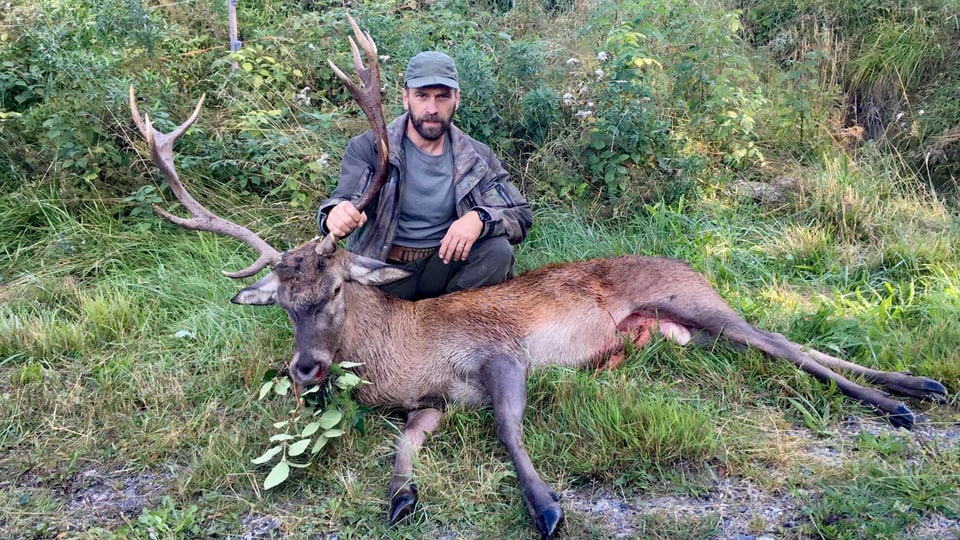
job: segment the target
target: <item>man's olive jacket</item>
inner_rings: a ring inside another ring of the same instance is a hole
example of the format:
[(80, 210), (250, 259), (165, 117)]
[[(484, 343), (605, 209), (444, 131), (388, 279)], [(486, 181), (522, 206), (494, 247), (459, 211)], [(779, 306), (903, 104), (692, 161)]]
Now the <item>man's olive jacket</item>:
[[(525, 238), (532, 223), (532, 210), (517, 188), (509, 181), (509, 175), (489, 147), (470, 137), (451, 124), (450, 131), (454, 161), (453, 171), (455, 188), (456, 213), (459, 218), (471, 210), (481, 210), (489, 216), (480, 238), (505, 235), (512, 244), (517, 244)], [(346, 248), (353, 253), (385, 261), (396, 234), (400, 210), (400, 193), (404, 185), (405, 168), (403, 162), (402, 143), (409, 114), (403, 114), (388, 125), (389, 161), (390, 171), (381, 191), (365, 210), (368, 219), (364, 226), (350, 235)], [(375, 138), (371, 130), (351, 139), (344, 154), (339, 182), (331, 197), (321, 203), (317, 215), (317, 223), (323, 236), (329, 233), (325, 223), (330, 210), (343, 200), (358, 201), (373, 175), (377, 160)]]

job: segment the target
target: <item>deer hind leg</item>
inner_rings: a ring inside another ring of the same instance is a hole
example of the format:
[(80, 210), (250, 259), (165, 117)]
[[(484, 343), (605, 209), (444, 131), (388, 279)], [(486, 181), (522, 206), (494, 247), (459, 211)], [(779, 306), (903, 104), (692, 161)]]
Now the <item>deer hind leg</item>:
[(522, 422), (526, 401), (526, 368), (517, 359), (503, 355), (489, 358), (482, 366), (481, 375), (484, 385), (492, 400), (495, 420), (495, 427), (499, 440), (507, 450), (515, 467), (525, 502), (543, 539), (552, 538), (563, 518), (563, 511), (558, 503), (559, 497), (539, 476), (522, 444)]
[(942, 402), (946, 401), (947, 389), (937, 381), (923, 377), (913, 376), (906, 373), (881, 371), (872, 369), (834, 357), (813, 349), (809, 349), (805, 351), (809, 356), (822, 365), (831, 368), (846, 371), (861, 376), (872, 383), (877, 384), (893, 394), (931, 401)]
[(876, 389), (862, 386), (836, 373), (818, 362), (798, 344), (791, 342), (779, 334), (762, 331), (744, 322), (725, 327), (722, 332), (723, 336), (732, 341), (747, 344), (764, 352), (772, 357), (786, 359), (793, 363), (822, 382), (835, 384), (842, 393), (873, 407), (883, 413), (892, 424), (899, 427), (911, 428), (915, 422), (915, 415), (904, 403), (890, 398), (884, 393)]
[(397, 439), (395, 460), (391, 480), (388, 486), (388, 496), (390, 500), (389, 521), (392, 525), (401, 520), (411, 513), (416, 506), (418, 495), (417, 485), (411, 481), (413, 474), (413, 459), (415, 454), (423, 445), (427, 436), (436, 429), (444, 412), (434, 408), (425, 408), (409, 412), (406, 424)]

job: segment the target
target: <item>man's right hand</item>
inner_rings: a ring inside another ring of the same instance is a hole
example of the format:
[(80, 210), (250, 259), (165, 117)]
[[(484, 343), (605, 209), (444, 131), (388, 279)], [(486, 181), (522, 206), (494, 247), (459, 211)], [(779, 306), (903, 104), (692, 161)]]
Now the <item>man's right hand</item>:
[(359, 212), (352, 202), (348, 201), (342, 201), (329, 211), (326, 221), (326, 226), (329, 231), (340, 238), (344, 238), (367, 221), (367, 214)]

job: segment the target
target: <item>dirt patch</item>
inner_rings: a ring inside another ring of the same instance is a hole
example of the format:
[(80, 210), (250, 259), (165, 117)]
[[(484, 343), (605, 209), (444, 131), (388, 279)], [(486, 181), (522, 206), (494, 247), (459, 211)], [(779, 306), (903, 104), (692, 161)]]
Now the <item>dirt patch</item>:
[[(278, 519), (271, 516), (255, 514), (248, 514), (242, 518), (240, 527), (242, 532), (234, 538), (238, 540), (253, 540), (271, 538), (282, 538), (281, 523)], [(335, 536), (328, 538), (321, 538), (318, 540), (337, 540)]]
[(723, 540), (742, 540), (748, 538), (775, 538), (764, 534), (782, 533), (799, 527), (802, 519), (800, 502), (790, 493), (772, 493), (759, 488), (744, 479), (724, 479), (703, 496), (663, 495), (618, 495), (603, 487), (563, 491), (563, 506), (572, 513), (579, 513), (598, 524), (614, 538), (636, 538), (639, 534), (641, 522), (650, 518), (665, 519), (681, 523), (695, 519), (712, 519), (720, 533), (716, 538)]
[[(564, 490), (562, 503), (570, 519), (575, 513), (599, 526), (613, 538), (637, 538), (645, 523), (654, 518), (682, 523), (697, 519), (713, 519), (719, 533), (713, 537), (719, 540), (766, 540), (795, 535), (807, 518), (803, 515), (803, 502), (790, 492), (765, 489), (748, 480), (740, 478), (726, 478), (716, 482), (705, 494), (699, 496), (617, 492), (604, 485)], [(939, 451), (955, 449), (960, 442), (960, 427), (956, 424), (920, 424), (910, 432), (895, 428), (884, 422), (850, 418), (828, 437), (818, 438), (809, 430), (798, 429), (785, 432), (780, 437), (791, 438), (791, 445), (802, 448), (810, 461), (829, 466), (840, 466), (854, 457), (857, 440), (865, 434), (883, 436), (899, 441), (911, 450), (932, 449)], [(924, 517), (921, 522), (905, 532), (915, 539), (960, 538), (960, 520), (933, 514)]]
[(143, 509), (159, 501), (167, 488), (171, 475), (165, 477), (153, 472), (135, 472), (127, 470), (102, 471), (98, 469), (90, 469), (76, 475), (69, 490), (67, 507), (70, 512), (106, 520), (110, 520), (120, 517), (135, 518)]

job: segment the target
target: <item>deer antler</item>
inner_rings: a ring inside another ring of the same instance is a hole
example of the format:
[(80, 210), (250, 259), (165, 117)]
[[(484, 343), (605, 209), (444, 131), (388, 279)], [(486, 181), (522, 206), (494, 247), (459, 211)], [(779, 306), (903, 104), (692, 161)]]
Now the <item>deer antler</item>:
[[(361, 212), (377, 194), (387, 177), (389, 150), (385, 118), (382, 110), (381, 89), (381, 81), (377, 47), (369, 33), (361, 31), (357, 23), (348, 13), (347, 18), (357, 39), (348, 36), (353, 54), (356, 71), (363, 84), (363, 88), (358, 87), (353, 80), (328, 59), (328, 63), (336, 75), (346, 86), (367, 117), (375, 136), (378, 147), (378, 162), (376, 170), (368, 188), (355, 205)], [(365, 67), (359, 53), (358, 42), (367, 56), (370, 67)]]
[[(174, 165), (173, 148), (175, 140), (187, 130), (199, 116), (205, 96), (201, 98), (191, 116), (171, 132), (164, 134), (153, 128), (148, 116), (141, 116), (136, 103), (133, 85), (130, 86), (130, 109), (139, 130), (148, 143), (153, 163), (160, 169), (177, 198), (190, 213), (192, 217), (188, 219), (176, 216), (156, 206), (153, 211), (168, 221), (184, 228), (220, 233), (235, 238), (256, 250), (261, 256), (245, 270), (223, 273), (232, 278), (248, 277), (279, 261), (280, 253), (247, 228), (213, 214), (191, 196), (180, 181)], [(363, 84), (362, 88), (336, 66), (332, 61), (327, 60), (335, 74), (344, 83), (367, 117), (376, 138), (379, 150), (378, 162), (374, 176), (369, 185), (356, 204), (357, 209), (362, 211), (378, 193), (387, 177), (389, 151), (386, 126), (380, 94), (380, 74), (376, 44), (368, 33), (362, 32), (352, 16), (346, 14), (357, 41), (348, 36), (353, 54), (357, 74)], [(321, 244), (323, 251), (331, 251), (336, 248), (337, 237), (331, 233)], [(358, 48), (358, 41), (367, 57), (370, 67), (365, 67)]]
[[(386, 123), (382, 108), (381, 91), (381, 80), (377, 47), (369, 33), (363, 32), (348, 12), (347, 17), (356, 38), (348, 36), (352, 51), (356, 72), (363, 84), (362, 89), (332, 61), (328, 59), (328, 63), (338, 78), (342, 81), (365, 114), (376, 138), (378, 149), (378, 160), (376, 169), (367, 189), (354, 206), (362, 212), (380, 190), (387, 178), (389, 151)], [(323, 244), (328, 244), (328, 248), (335, 246), (338, 237), (330, 233)], [(369, 63), (369, 68), (365, 67), (360, 53), (362, 47)]]
[(215, 215), (198, 202), (185, 188), (179, 178), (174, 165), (173, 150), (174, 141), (193, 124), (199, 115), (206, 95), (201, 97), (190, 117), (171, 132), (166, 134), (158, 131), (153, 127), (148, 115), (141, 117), (136, 102), (134, 88), (131, 84), (129, 92), (130, 109), (138, 129), (148, 143), (153, 163), (160, 169), (176, 197), (191, 214), (193, 218), (187, 219), (176, 216), (157, 206), (153, 206), (154, 211), (164, 219), (179, 226), (189, 229), (219, 233), (232, 237), (250, 246), (260, 254), (259, 258), (247, 268), (236, 272), (222, 272), (227, 276), (233, 278), (242, 278), (254, 275), (267, 266), (279, 261), (280, 253), (247, 228)]

